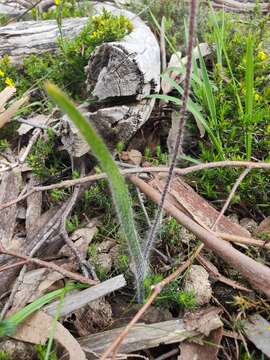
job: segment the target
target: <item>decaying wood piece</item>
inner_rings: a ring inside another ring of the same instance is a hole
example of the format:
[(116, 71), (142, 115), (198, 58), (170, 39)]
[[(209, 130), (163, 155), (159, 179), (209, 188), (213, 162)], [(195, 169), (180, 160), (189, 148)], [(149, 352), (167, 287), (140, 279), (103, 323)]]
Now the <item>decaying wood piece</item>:
[[(36, 226), (39, 219), (41, 215), (42, 205), (42, 192), (38, 192), (34, 194), (33, 194), (27, 198), (26, 222), (25, 227), (26, 225), (26, 232), (27, 236), (31, 236), (34, 230), (35, 231), (36, 230)], [(38, 181), (34, 175), (30, 175), (29, 185), (30, 187), (34, 186), (38, 184)]]
[[(32, 21), (14, 22), (0, 28), (0, 56), (7, 54), (13, 63), (21, 63), (26, 56), (33, 54), (40, 54), (46, 52), (54, 52), (57, 48), (57, 39), (60, 35), (57, 23), (55, 20)], [(72, 38), (79, 34), (87, 22), (88, 18), (84, 17), (85, 18), (77, 18), (63, 19), (62, 28), (64, 38)]]
[[(128, 143), (128, 141), (150, 116), (154, 103), (154, 99), (149, 100), (143, 100), (120, 106), (113, 106), (102, 108), (94, 112), (89, 111), (89, 105), (86, 104), (79, 107), (80, 110), (96, 129), (103, 138), (110, 149), (113, 150), (118, 142)], [(67, 116), (64, 116), (61, 122), (62, 131), (61, 132), (61, 140), (67, 150), (74, 156), (79, 157), (85, 154), (89, 151), (89, 146), (80, 135), (79, 131), (68, 118)]]
[[(219, 215), (219, 212), (207, 201), (192, 189), (183, 179), (179, 177), (175, 177), (172, 183), (170, 193), (172, 200), (173, 204), (186, 214), (193, 217), (194, 220), (200, 222), (210, 228), (212, 227)], [(215, 231), (219, 232), (223, 232), (244, 237), (250, 237), (250, 232), (238, 224), (235, 223), (225, 216), (222, 216), (215, 228)], [(154, 188), (158, 189), (162, 186), (160, 182), (156, 179), (151, 182), (151, 184)]]
[[(90, 288), (81, 291), (68, 294), (65, 297), (64, 302), (61, 301), (60, 316), (64, 316), (88, 304), (88, 303), (106, 295), (114, 291), (118, 290), (126, 285), (125, 279), (123, 275), (119, 275)], [(55, 316), (59, 309), (59, 301), (56, 301), (44, 307), (43, 311), (52, 316)]]
[[(10, 249), (12, 248), (12, 239), (14, 235), (14, 230), (16, 225), (17, 209), (17, 205), (13, 205), (9, 207), (0, 211), (0, 239), (1, 243), (5, 248)], [(13, 199), (19, 195), (21, 184), (21, 175), (19, 171), (14, 170), (9, 172), (4, 173), (1, 184), (0, 189), (0, 203), (4, 203), (9, 201)]]
[[(105, 43), (95, 49), (89, 60), (86, 70), (86, 85), (89, 96), (96, 99), (95, 106), (98, 110), (87, 109), (87, 116), (97, 129), (112, 149), (119, 140), (126, 143), (145, 122), (149, 117), (154, 105), (154, 99), (141, 99), (152, 93), (158, 92), (160, 87), (160, 51), (158, 42), (148, 26), (137, 16), (129, 11), (117, 8), (111, 5), (96, 3), (93, 8), (93, 13), (100, 14), (104, 8), (116, 15), (123, 15), (132, 21), (133, 27), (131, 33), (118, 42)], [(32, 54), (40, 54), (46, 52), (53, 52), (57, 50), (56, 42), (59, 35), (57, 23), (53, 20), (46, 21), (28, 21), (13, 23), (0, 28), (0, 57), (7, 53), (13, 62), (21, 63), (26, 56)], [(73, 156), (81, 156), (88, 152), (89, 148), (80, 137), (76, 130), (71, 125), (70, 130), (63, 134), (63, 141), (67, 148)], [(71, 19), (63, 19), (63, 36), (67, 38), (75, 37), (82, 29), (87, 22), (87, 18), (75, 18)], [(99, 101), (111, 101), (106, 106)], [(62, 121), (67, 124), (67, 117)]]
[[(162, 344), (170, 344), (180, 342), (192, 337), (197, 336), (202, 334), (201, 330), (192, 325), (191, 326), (182, 319), (177, 319), (168, 321), (150, 324), (139, 323), (133, 326), (133, 327), (123, 341), (118, 351), (124, 353), (129, 353), (145, 349), (156, 347)], [(116, 337), (125, 329), (123, 327), (96, 334), (86, 336), (79, 339), (79, 342), (82, 348), (85, 352), (88, 359), (95, 359), (94, 353), (101, 354), (105, 351)], [(206, 320), (209, 333), (213, 330), (218, 328), (223, 325), (215, 309), (215, 313), (213, 310), (209, 315), (209, 311), (201, 315), (200, 320), (202, 324)]]

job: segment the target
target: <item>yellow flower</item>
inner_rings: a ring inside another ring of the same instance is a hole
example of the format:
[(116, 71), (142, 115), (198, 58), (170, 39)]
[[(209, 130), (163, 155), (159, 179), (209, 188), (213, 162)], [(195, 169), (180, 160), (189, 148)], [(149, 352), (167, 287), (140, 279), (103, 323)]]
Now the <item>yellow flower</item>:
[(62, 0), (54, 0), (56, 6), (59, 6), (61, 1)]
[(257, 103), (261, 98), (261, 96), (257, 93), (255, 93), (254, 95), (254, 99)]
[(270, 134), (270, 123), (268, 126), (267, 124), (266, 130), (267, 134)]
[(1, 69), (0, 71), (0, 77), (4, 77), (5, 75), (5, 74)]
[(8, 87), (9, 86), (13, 87), (14, 86), (14, 82), (11, 78), (7, 77), (6, 76), (5, 83)]
[(258, 59), (261, 61), (263, 61), (267, 60), (268, 56), (265, 52), (261, 50), (260, 52), (259, 50), (257, 57), (258, 55)]

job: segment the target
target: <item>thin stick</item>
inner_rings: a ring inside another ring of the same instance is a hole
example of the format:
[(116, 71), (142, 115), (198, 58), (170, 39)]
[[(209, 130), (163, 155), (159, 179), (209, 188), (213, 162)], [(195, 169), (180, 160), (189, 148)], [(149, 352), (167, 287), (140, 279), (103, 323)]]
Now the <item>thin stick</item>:
[(229, 241), (235, 243), (240, 243), (248, 245), (251, 245), (264, 248), (270, 250), (270, 243), (266, 243), (265, 241), (253, 238), (242, 237), (237, 235), (228, 234), (228, 233), (219, 232), (215, 232), (216, 236), (217, 236), (227, 241)]
[[(182, 101), (182, 105), (180, 110), (179, 119), (179, 124), (175, 144), (173, 151), (171, 163), (165, 185), (162, 193), (160, 202), (158, 206), (157, 212), (148, 236), (144, 250), (144, 255), (147, 263), (156, 238), (157, 232), (159, 227), (163, 209), (164, 205), (173, 177), (174, 173), (174, 169), (177, 163), (177, 159), (182, 142), (185, 125), (186, 112), (189, 95), (190, 87), (190, 82), (192, 67), (192, 57), (193, 43), (195, 34), (196, 20), (197, 0), (190, 0), (189, 21), (189, 34), (188, 38), (187, 59), (186, 72), (184, 82), (184, 88)], [(147, 274), (143, 274), (144, 277)]]
[(90, 285), (94, 285), (98, 283), (98, 281), (93, 280), (80, 275), (69, 271), (59, 266), (52, 262), (48, 262), (43, 260), (20, 254), (17, 253), (9, 250), (5, 250), (2, 246), (0, 249), (0, 253), (21, 259), (22, 259), (28, 262), (38, 265), (42, 267), (45, 267), (58, 272), (67, 277), (76, 281), (78, 281), (82, 283)]

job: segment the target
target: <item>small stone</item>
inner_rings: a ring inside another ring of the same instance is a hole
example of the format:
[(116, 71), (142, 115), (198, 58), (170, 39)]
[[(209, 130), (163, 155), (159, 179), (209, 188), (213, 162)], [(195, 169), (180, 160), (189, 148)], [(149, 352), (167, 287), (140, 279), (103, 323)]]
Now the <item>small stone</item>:
[(244, 218), (240, 220), (240, 225), (247, 230), (252, 234), (253, 234), (258, 226), (258, 225), (253, 219), (249, 218)]
[(184, 289), (186, 291), (193, 292), (195, 296), (197, 304), (200, 305), (204, 305), (209, 303), (212, 295), (212, 291), (211, 286), (209, 280), (209, 276), (207, 272), (202, 266), (198, 265), (193, 265), (191, 268), (187, 278), (186, 283)]

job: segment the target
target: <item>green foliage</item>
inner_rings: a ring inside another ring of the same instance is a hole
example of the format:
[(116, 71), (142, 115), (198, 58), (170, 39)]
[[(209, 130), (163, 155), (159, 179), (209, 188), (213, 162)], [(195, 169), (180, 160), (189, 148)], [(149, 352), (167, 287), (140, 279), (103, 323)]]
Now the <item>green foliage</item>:
[(133, 211), (132, 210), (132, 201), (127, 187), (123, 178), (120, 173), (118, 168), (104, 142), (91, 125), (81, 114), (67, 97), (55, 86), (47, 82), (46, 89), (52, 99), (69, 117), (74, 123), (88, 143), (94, 154), (97, 158), (101, 167), (108, 177), (114, 202), (120, 223), (122, 227), (125, 238), (129, 248), (134, 265), (136, 282), (139, 300), (143, 299), (142, 288), (142, 283), (146, 270), (146, 265), (142, 253), (140, 241), (135, 227)]
[[(47, 346), (45, 345), (39, 344), (35, 346), (36, 351), (37, 355), (37, 359), (40, 360), (45, 360), (46, 358)], [(55, 352), (51, 352), (49, 358), (49, 360), (58, 360), (58, 358)]]
[(11, 359), (8, 353), (3, 351), (0, 351), (0, 360), (10, 360)]
[[(198, 141), (197, 148), (192, 150), (191, 158), (197, 157), (200, 162), (207, 162), (225, 160), (244, 160), (255, 159), (270, 162), (270, 155), (269, 98), (270, 90), (268, 82), (268, 76), (270, 72), (270, 59), (266, 45), (269, 34), (269, 19), (260, 15), (258, 9), (245, 21), (234, 14), (210, 11), (206, 19), (206, 32), (200, 34), (207, 43), (213, 46), (214, 51), (212, 56), (206, 64), (201, 55), (198, 61), (193, 60), (193, 72), (191, 81), (192, 91), (188, 104), (188, 110), (193, 116), (206, 130), (206, 136)], [(265, 171), (251, 171), (241, 184), (238, 192), (232, 201), (233, 205), (240, 205), (242, 209), (252, 209), (254, 215), (269, 210), (269, 203), (266, 197), (270, 190), (270, 181)], [(226, 198), (241, 170), (229, 168), (212, 169), (190, 176), (200, 193), (212, 200)], [(183, 92), (182, 87), (164, 73), (163, 77), (169, 81), (177, 92), (179, 96), (157, 95), (152, 96), (172, 103), (177, 106), (181, 105), (181, 96)], [(184, 70), (182, 65), (179, 69), (168, 69), (183, 74)], [(197, 129), (194, 124), (192, 132), (197, 135)]]
[(39, 7), (36, 7), (31, 11), (33, 19), (36, 20), (48, 20), (57, 19), (59, 16), (59, 12), (61, 13), (61, 17), (63, 18), (80, 17), (87, 16), (90, 12), (91, 14), (91, 6), (85, 2), (81, 2), (79, 3), (75, 0), (59, 0), (61, 1), (56, 0), (56, 6), (49, 9), (45, 12), (40, 12), (38, 8)]
[(193, 291), (180, 291), (178, 295), (178, 303), (181, 308), (186, 310), (190, 310), (194, 309), (197, 305), (196, 299)]
[[(161, 292), (155, 301), (155, 305), (156, 305), (165, 309), (170, 309), (174, 308), (180, 310), (180, 309), (185, 310), (190, 310), (194, 309), (197, 305), (196, 303), (196, 299), (193, 292), (180, 290), (179, 285), (179, 280), (173, 280), (163, 288)], [(158, 283), (163, 280), (163, 275), (151, 275), (144, 280), (145, 294), (145, 299), (151, 295), (152, 291), (152, 286)]]
[[(195, 297), (194, 293), (180, 290), (179, 281), (177, 280), (173, 280), (168, 284), (164, 287), (159, 295), (155, 300), (155, 305), (163, 308), (170, 309), (174, 308), (180, 310), (180, 309), (185, 310), (192, 310), (197, 306)], [(163, 280), (163, 276), (155, 274), (146, 278), (144, 281), (145, 291), (145, 298), (149, 297), (152, 292), (151, 287), (156, 284)]]
[(160, 145), (158, 145), (154, 154), (152, 154), (149, 148), (145, 148), (144, 153), (144, 160), (148, 161), (149, 162), (154, 166), (164, 165), (168, 164), (168, 154), (165, 152), (163, 152)]
[(60, 189), (53, 189), (49, 191), (49, 195), (52, 201), (56, 202), (60, 202), (64, 200), (67, 196), (68, 195), (67, 191)]
[[(252, 157), (264, 161), (270, 161), (269, 153), (270, 147), (270, 135), (268, 131), (269, 123), (269, 96), (270, 90), (267, 77), (270, 71), (269, 55), (264, 46), (269, 28), (265, 18), (256, 14), (252, 14), (248, 22), (239, 21), (237, 16), (221, 12), (216, 15), (212, 13), (209, 20), (205, 39), (211, 44), (216, 43), (216, 53), (214, 58), (212, 71), (207, 71), (215, 103), (216, 115), (215, 124), (209, 123), (217, 138), (222, 139), (222, 154), (219, 150), (211, 137), (201, 140), (199, 145), (200, 159), (205, 162), (221, 160), (224, 158), (232, 160), (248, 160)], [(269, 178), (266, 173), (259, 171), (252, 171), (240, 186), (238, 194), (233, 203), (260, 211), (264, 210), (268, 206), (267, 195), (270, 189)], [(224, 197), (224, 191), (228, 193), (241, 170), (229, 169), (212, 169), (196, 175), (198, 189), (209, 198), (214, 199)], [(196, 86), (193, 86), (196, 98), (209, 120), (213, 117), (210, 106), (206, 106), (196, 90)]]
[(77, 214), (74, 215), (68, 219), (67, 219), (65, 224), (66, 226), (67, 231), (69, 232), (73, 232), (77, 229), (79, 228), (79, 218)]
[[(28, 155), (27, 160), (28, 165), (31, 167), (34, 174), (41, 179), (44, 179), (50, 176), (59, 173), (63, 169), (63, 165), (59, 156), (60, 155), (55, 153), (55, 145), (56, 137), (54, 133), (49, 130), (45, 137), (39, 139), (34, 146), (30, 154)], [(57, 198), (57, 191), (55, 190), (49, 194), (53, 197)], [(58, 196), (60, 194), (58, 191)]]
[(7, 150), (10, 146), (7, 140), (5, 139), (0, 139), (0, 151), (2, 151)]
[(173, 245), (179, 247), (180, 243), (179, 234), (180, 229), (181, 231), (181, 226), (175, 219), (171, 217), (168, 217), (164, 219), (162, 224), (160, 228), (160, 235), (162, 239), (171, 245)]
[[(105, 42), (116, 41), (121, 39), (132, 30), (132, 23), (122, 15), (116, 16), (108, 11), (104, 10), (100, 15), (91, 17), (79, 35), (71, 40), (62, 39), (61, 36), (58, 40), (58, 51), (57, 55), (46, 53), (42, 55), (31, 55), (25, 58), (20, 69), (10, 63), (8, 56), (4, 56), (0, 61), (0, 91), (7, 85), (15, 85), (17, 89), (17, 94), (20, 96), (30, 88), (36, 85), (42, 94), (42, 80), (49, 79), (55, 82), (67, 90), (70, 94), (79, 98), (84, 98), (84, 83), (85, 79), (84, 67), (87, 65), (90, 55), (95, 48)], [(59, 26), (61, 29), (61, 20)]]

